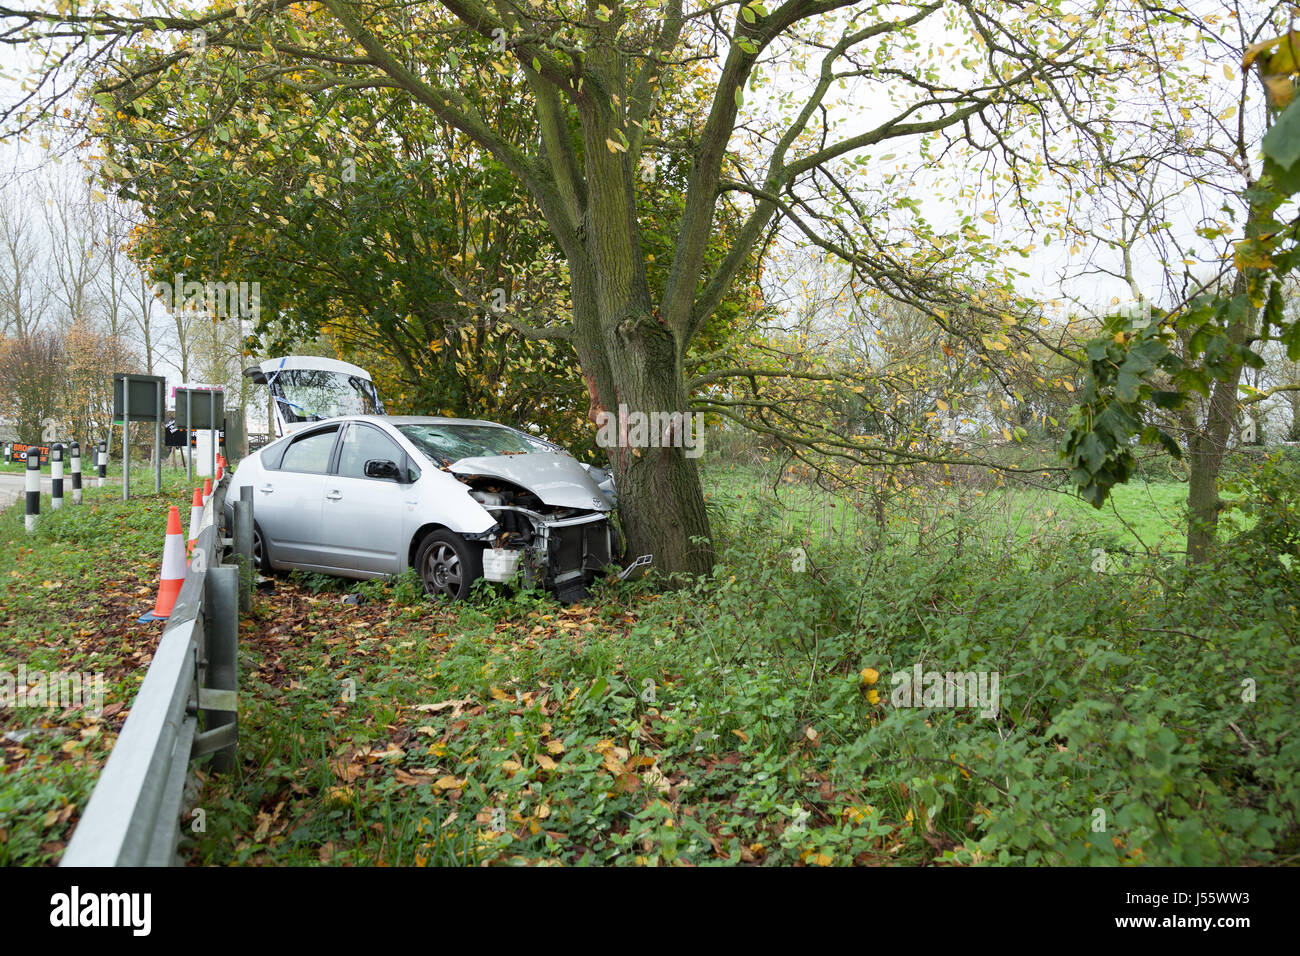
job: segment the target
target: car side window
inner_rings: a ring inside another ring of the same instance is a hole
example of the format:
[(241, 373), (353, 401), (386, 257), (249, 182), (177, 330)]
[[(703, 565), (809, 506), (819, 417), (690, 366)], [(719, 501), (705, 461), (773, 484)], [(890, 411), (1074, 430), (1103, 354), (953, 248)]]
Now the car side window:
[(262, 467), (267, 470), (279, 470), (285, 453), (290, 444), (290, 440), (282, 440), (265, 448), (261, 453), (261, 459)]
[(337, 432), (336, 427), (321, 431), (317, 431), (294, 440), (287, 449), (281, 463), (280, 470), (316, 474), (324, 474), (328, 472), (331, 455)]
[(343, 436), (337, 473), (341, 477), (365, 478), (365, 463), (370, 460), (384, 460), (393, 462), (400, 470), (405, 456), (397, 445), (377, 428), (362, 424), (351, 424)]

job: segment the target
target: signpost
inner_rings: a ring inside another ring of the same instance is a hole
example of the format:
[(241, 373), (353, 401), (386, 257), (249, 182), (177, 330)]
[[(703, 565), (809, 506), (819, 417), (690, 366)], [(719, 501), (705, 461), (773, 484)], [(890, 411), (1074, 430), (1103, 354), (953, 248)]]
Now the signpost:
[(187, 481), (192, 477), (192, 455), (188, 449), (194, 429), (206, 429), (212, 432), (210, 447), (210, 474), (215, 477), (218, 434), (225, 426), (224, 390), (222, 386), (179, 386), (174, 390), (176, 406), (176, 422), (184, 421), (186, 433), (187, 463)]
[(122, 423), (124, 431), (123, 452), (123, 501), (127, 500), (129, 495), (129, 426), (132, 421), (155, 421), (155, 493), (161, 493), (162, 431), (165, 411), (164, 402), (165, 377), (116, 372), (114, 376), (113, 424)]

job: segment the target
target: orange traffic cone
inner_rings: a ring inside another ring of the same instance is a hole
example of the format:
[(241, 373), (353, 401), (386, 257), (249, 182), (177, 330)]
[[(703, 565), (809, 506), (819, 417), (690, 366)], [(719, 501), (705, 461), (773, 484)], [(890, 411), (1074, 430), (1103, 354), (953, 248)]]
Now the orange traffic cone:
[(202, 503), (205, 507), (213, 492), (213, 483), (211, 478), (205, 478), (202, 495)]
[(195, 545), (204, 509), (201, 489), (195, 487), (193, 494), (190, 512), (189, 531), (186, 552), (191, 552)]
[(137, 620), (141, 623), (168, 619), (181, 588), (186, 569), (181, 525), (178, 508), (172, 505), (169, 509), (165, 542), (163, 552), (159, 591), (153, 611), (144, 615)]

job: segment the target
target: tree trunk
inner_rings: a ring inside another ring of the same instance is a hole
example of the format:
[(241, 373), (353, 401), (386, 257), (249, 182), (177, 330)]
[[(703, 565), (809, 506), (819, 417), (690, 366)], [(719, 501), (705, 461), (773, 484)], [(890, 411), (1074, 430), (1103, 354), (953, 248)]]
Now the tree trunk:
[[(1189, 470), (1187, 559), (1189, 564), (1203, 564), (1208, 558), (1217, 533), (1217, 522), (1221, 504), (1218, 492), (1218, 479), (1237, 411), (1237, 393), (1242, 370), (1239, 365), (1226, 380), (1214, 382), (1204, 424), (1190, 433), (1188, 445), (1188, 464)], [(1254, 309), (1247, 323), (1236, 322), (1227, 332), (1235, 345), (1245, 342), (1254, 324)], [(1246, 290), (1245, 278), (1239, 272), (1232, 292), (1239, 294)]]
[[(579, 334), (574, 343), (593, 395), (591, 415), (599, 423), (602, 411), (616, 423), (617, 445), (607, 449), (619, 499), (619, 514), (630, 557), (653, 554), (652, 567), (670, 572), (707, 573), (713, 566), (714, 552), (697, 462), (676, 436), (647, 431), (659, 447), (649, 447), (619, 420), (621, 410), (633, 421), (632, 415), (690, 411), (675, 337), (657, 318), (647, 300), (640, 308), (626, 308), (621, 321), (590, 314), (590, 309), (575, 309), (575, 324), (579, 330), (590, 320), (604, 329), (595, 342)], [(581, 280), (575, 276), (574, 302), (582, 302)], [(691, 454), (704, 450), (701, 442)]]

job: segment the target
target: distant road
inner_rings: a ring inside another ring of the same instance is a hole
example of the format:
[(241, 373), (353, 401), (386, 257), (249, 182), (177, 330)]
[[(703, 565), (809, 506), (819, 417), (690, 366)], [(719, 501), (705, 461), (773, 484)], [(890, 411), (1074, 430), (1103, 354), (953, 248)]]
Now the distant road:
[[(24, 499), (26, 477), (24, 473), (18, 473), (0, 472), (0, 512), (4, 511), (8, 506), (16, 501), (21, 503)], [(42, 491), (46, 497), (42, 501), (42, 510), (47, 509), (49, 505), (48, 495), (52, 492), (51, 480), (48, 474), (43, 473), (41, 481)], [(65, 496), (70, 502), (71, 482), (65, 474), (64, 491)]]

